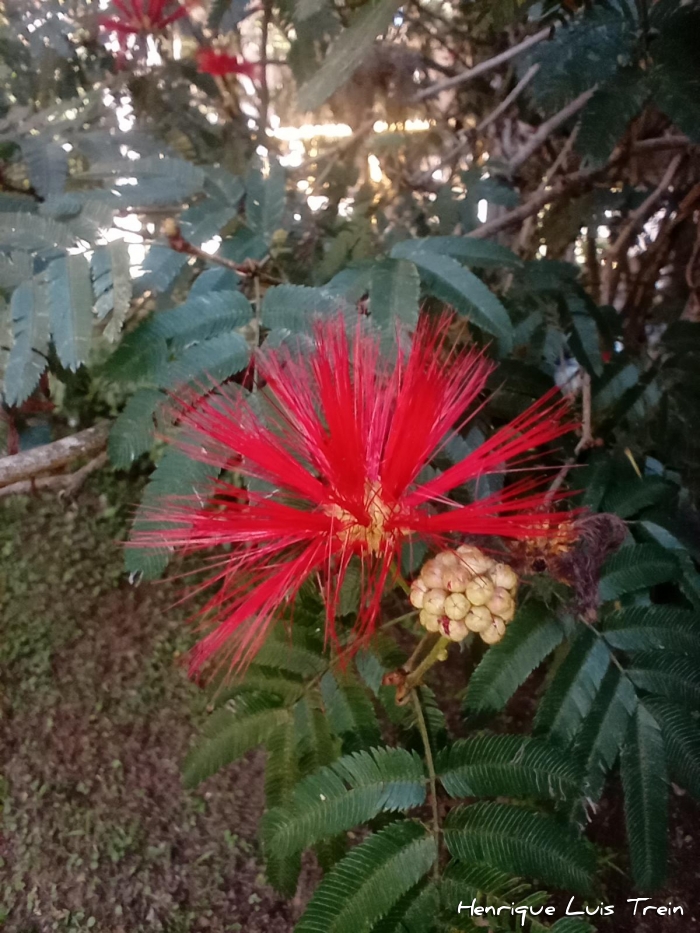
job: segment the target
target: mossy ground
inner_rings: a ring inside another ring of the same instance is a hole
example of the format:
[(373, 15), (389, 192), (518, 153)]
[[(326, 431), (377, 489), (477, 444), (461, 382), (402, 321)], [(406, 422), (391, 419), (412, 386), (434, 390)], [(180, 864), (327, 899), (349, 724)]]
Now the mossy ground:
[(13, 499), (0, 505), (0, 797), (2, 812), (0, 843), (0, 929), (14, 933), (93, 930), (97, 933), (137, 933), (141, 931), (285, 933), (293, 927), (292, 909), (277, 898), (265, 882), (254, 836), (262, 805), (261, 759), (252, 758), (212, 779), (195, 792), (183, 791), (178, 768), (205, 715), (205, 696), (189, 681), (177, 660), (188, 646), (187, 608), (172, 608), (178, 593), (172, 584), (130, 584), (123, 574), (120, 541), (124, 537), (130, 505), (139, 497), (136, 489), (106, 473), (91, 480), (75, 502), (51, 498)]

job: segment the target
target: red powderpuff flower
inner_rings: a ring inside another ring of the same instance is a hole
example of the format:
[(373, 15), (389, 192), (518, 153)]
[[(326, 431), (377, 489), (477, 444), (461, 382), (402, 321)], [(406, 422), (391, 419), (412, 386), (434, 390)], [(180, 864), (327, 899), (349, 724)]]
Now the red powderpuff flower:
[(115, 31), (121, 35), (149, 33), (160, 32), (173, 22), (187, 15), (184, 7), (175, 0), (111, 0), (117, 14), (112, 17), (101, 17), (99, 23), (104, 28)]
[(209, 501), (167, 501), (147, 518), (167, 522), (166, 530), (137, 532), (132, 544), (196, 551), (223, 545), (233, 546), (216, 564), (208, 585), (217, 585), (203, 613), (214, 626), (193, 651), (192, 673), (214, 658), (231, 670), (244, 668), (261, 645), (279, 609), (293, 600), (304, 581), (313, 575), (321, 578), (327, 607), (327, 633), (332, 639), (339, 591), (353, 555), (361, 557), (362, 595), (352, 648), (369, 639), (377, 624), (384, 585), (393, 576), (403, 542), (418, 538), (437, 548), (451, 535), (492, 535), (518, 539), (559, 533), (572, 514), (550, 510), (543, 479), (521, 478), (500, 491), (464, 506), (446, 495), (455, 488), (493, 472), (531, 467), (536, 457), (532, 450), (574, 429), (565, 400), (554, 389), (447, 471), (423, 481), (419, 474), (444, 443), (472, 417), (493, 365), (480, 353), (448, 350), (444, 342), (448, 318), (435, 323), (421, 322), (409, 352), (391, 364), (381, 357), (379, 338), (360, 329), (349, 339), (342, 319), (317, 325), (312, 349), (261, 353), (257, 367), (266, 384), (266, 416), (263, 422), (256, 399), (219, 392), (193, 402), (180, 401), (179, 414), (184, 433), (181, 445), (192, 457), (219, 468), (235, 468), (248, 477), (271, 484), (272, 492), (245, 491), (221, 479)]
[(256, 63), (251, 63), (223, 51), (211, 48), (201, 48), (197, 54), (197, 64), (199, 72), (222, 77), (232, 74), (239, 75), (245, 75), (252, 78), (257, 75), (259, 67)]

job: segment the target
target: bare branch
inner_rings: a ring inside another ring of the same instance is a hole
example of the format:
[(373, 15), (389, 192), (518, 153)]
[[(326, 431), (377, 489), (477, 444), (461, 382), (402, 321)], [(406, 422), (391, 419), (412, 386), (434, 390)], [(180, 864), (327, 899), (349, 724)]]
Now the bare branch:
[(46, 445), (0, 459), (0, 489), (25, 480), (30, 480), (42, 474), (62, 469), (78, 458), (95, 455), (105, 447), (109, 428), (107, 424), (100, 424), (75, 434)]
[(676, 135), (668, 135), (670, 136), (657, 137), (636, 141), (632, 147), (633, 152), (652, 151), (680, 148), (687, 148), (694, 145), (687, 137)]
[[(546, 171), (539, 185), (537, 190), (541, 191), (545, 190), (552, 179), (565, 164), (572, 150), (578, 135), (578, 125), (568, 137), (564, 145), (557, 156), (554, 162)], [(531, 215), (523, 225), (518, 240), (518, 244), (520, 251), (526, 248), (535, 226), (535, 218)]]
[(521, 79), (501, 103), (489, 114), (481, 121), (477, 127), (477, 132), (481, 132), (498, 119), (507, 110), (533, 78), (540, 68), (540, 64), (533, 64)]
[(235, 272), (242, 277), (251, 279), (260, 277), (273, 284), (281, 284), (282, 280), (263, 272), (262, 268), (269, 259), (269, 255), (260, 260), (246, 259), (242, 264), (213, 253), (209, 253), (196, 246), (184, 238), (178, 225), (171, 217), (164, 221), (161, 229), (163, 234), (167, 237), (168, 244), (174, 251), (193, 256), (204, 261), (218, 265)]
[(545, 206), (566, 194), (571, 194), (577, 189), (584, 189), (595, 181), (606, 170), (581, 170), (561, 177), (544, 189), (538, 189), (527, 201), (505, 214), (488, 221), (465, 235), (477, 239), (485, 238), (504, 229), (515, 225), (538, 212)]
[(667, 190), (684, 156), (680, 154), (674, 157), (669, 164), (659, 184), (643, 202), (639, 207), (630, 214), (628, 222), (620, 232), (614, 244), (608, 249), (604, 259), (601, 286), (601, 302), (605, 305), (611, 304), (614, 298), (619, 278), (619, 270), (616, 262), (622, 253), (626, 251), (639, 226), (649, 217), (658, 202)]
[(268, 61), (267, 52), (269, 29), (272, 15), (271, 0), (264, 0), (260, 52), (260, 90), (259, 94), (260, 100), (258, 134), (260, 140), (265, 144), (267, 139), (267, 128), (270, 97), (267, 76), (267, 69)]
[(509, 167), (511, 172), (515, 172), (546, 140), (555, 130), (582, 109), (595, 92), (595, 87), (584, 92), (542, 124), (528, 141), (511, 161)]
[(78, 470), (67, 474), (53, 475), (24, 480), (0, 488), (0, 499), (16, 495), (28, 495), (38, 492), (51, 491), (69, 495), (74, 495), (83, 484), (90, 474), (102, 468), (107, 462), (107, 454), (102, 452)]
[(549, 37), (551, 29), (547, 27), (507, 50), (480, 63), (470, 69), (444, 81), (438, 82), (424, 89), (415, 95), (414, 102), (419, 102), (438, 95), (442, 92), (464, 84), (472, 79), (493, 69), (508, 61)]
[(570, 470), (576, 463), (580, 454), (587, 449), (596, 445), (592, 430), (592, 394), (591, 375), (585, 370), (582, 376), (582, 433), (574, 451), (574, 455), (566, 461), (558, 472), (545, 497), (545, 503), (550, 504), (563, 484)]

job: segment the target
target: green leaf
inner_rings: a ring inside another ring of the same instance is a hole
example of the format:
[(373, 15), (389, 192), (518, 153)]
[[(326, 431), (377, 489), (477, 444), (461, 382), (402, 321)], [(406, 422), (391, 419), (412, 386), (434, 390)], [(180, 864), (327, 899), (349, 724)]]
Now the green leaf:
[(264, 667), (254, 661), (239, 680), (235, 680), (227, 687), (217, 689), (212, 701), (217, 707), (223, 705), (231, 699), (247, 693), (262, 693), (276, 696), (285, 705), (291, 705), (303, 695), (305, 688), (305, 683), (299, 678), (277, 669)]
[(622, 596), (671, 580), (678, 576), (679, 566), (675, 557), (666, 550), (650, 544), (642, 544), (623, 548), (606, 561), (602, 570), (599, 588), (599, 595), (602, 602), (618, 599)]
[(53, 341), (60, 361), (65, 368), (75, 371), (87, 361), (91, 341), (93, 322), (93, 298), (89, 264), (85, 256), (77, 254), (54, 259), (46, 269), (47, 292)]
[(63, 192), (68, 174), (68, 155), (60, 143), (48, 141), (43, 137), (26, 137), (21, 141), (22, 154), (27, 167), (31, 184), (40, 197), (44, 199)]
[(163, 388), (176, 389), (188, 383), (198, 386), (219, 384), (235, 374), (243, 371), (248, 365), (251, 353), (251, 349), (243, 336), (237, 332), (221, 333), (216, 337), (185, 348), (180, 355), (166, 365), (158, 381)]
[(410, 260), (417, 266), (424, 286), (428, 293), (453, 306), (472, 320), (474, 324), (498, 339), (502, 352), (506, 353), (512, 348), (513, 336), (513, 327), (507, 311), (500, 301), (479, 278), (450, 257), (437, 254), (425, 248), (425, 241), (404, 240), (392, 249), (392, 257)]
[(613, 648), (624, 651), (646, 651), (656, 649), (664, 649), (677, 653), (684, 653), (700, 658), (700, 613), (671, 606), (639, 606), (624, 609), (607, 617), (604, 622), (602, 629), (606, 642)]
[(510, 907), (531, 891), (531, 887), (508, 871), (503, 871), (483, 861), (464, 862), (454, 859), (449, 862), (444, 871), (442, 879), (441, 892), (443, 903), (452, 915), (457, 913), (459, 904), (475, 899), (480, 902), (486, 901), (494, 907), (501, 905)]
[(328, 316), (345, 309), (346, 305), (342, 298), (326, 289), (292, 285), (282, 285), (269, 288), (265, 294), (262, 309), (262, 319), (266, 327), (287, 329), (293, 332), (301, 332), (308, 331), (319, 316)]
[(167, 293), (188, 261), (188, 256), (163, 246), (153, 245), (146, 254), (143, 264), (143, 274), (138, 280), (138, 286), (140, 291), (152, 290), (158, 293)]
[(338, 595), (336, 615), (345, 616), (358, 612), (362, 593), (362, 579), (363, 569), (359, 557), (354, 556), (350, 561), (346, 569)]
[(560, 917), (551, 928), (551, 933), (595, 933), (596, 929), (586, 922), (576, 918), (568, 917)]
[(27, 253), (19, 251), (14, 251), (8, 255), (0, 254), (0, 288), (9, 291), (15, 288), (33, 277), (34, 262), (32, 256)]
[(313, 677), (325, 671), (329, 663), (328, 658), (323, 655), (323, 641), (309, 638), (299, 627), (293, 625), (291, 636), (281, 625), (271, 631), (256, 656), (256, 663), (271, 668), (280, 669), (304, 677)]
[(19, 193), (0, 192), (0, 212), (7, 212), (22, 213), (20, 212), (35, 213), (37, 210), (37, 202), (33, 196)]
[(0, 239), (5, 249), (12, 248), (31, 251), (42, 250), (66, 249), (76, 245), (76, 238), (66, 225), (59, 223), (52, 219), (22, 212), (16, 213), (8, 213), (0, 212)]
[(447, 848), (454, 857), (467, 862), (484, 862), (511, 873), (536, 878), (549, 885), (584, 893), (590, 890), (595, 860), (593, 849), (570, 826), (563, 824), (551, 816), (507, 804), (489, 802), (454, 808), (449, 814), (444, 824), (444, 837)]
[(371, 701), (365, 689), (358, 683), (348, 678), (338, 679), (332, 672), (327, 672), (322, 679), (320, 686), (325, 708), (332, 730), (337, 734), (342, 736), (356, 748), (367, 747), (377, 744), (380, 740), (379, 724)]
[(400, 6), (400, 0), (370, 0), (354, 17), (349, 27), (344, 30), (330, 48), (321, 66), (299, 90), (297, 95), (298, 107), (301, 112), (315, 110), (330, 97), (350, 79), (374, 45), (376, 38), (388, 28), (396, 11)]
[[(273, 730), (266, 742), (267, 758), (265, 773), (265, 786), (266, 808), (270, 809), (287, 805), (292, 797), (298, 777), (298, 767), (296, 751), (296, 736), (292, 717)], [(296, 891), (301, 865), (301, 859), (298, 853), (285, 857), (283, 853), (269, 851), (266, 857), (266, 872), (271, 885), (282, 895), (289, 898), (293, 897)]]
[(183, 767), (183, 781), (187, 787), (194, 787), (227, 765), (241, 757), (248, 751), (264, 743), (276, 729), (292, 719), (289, 708), (280, 707), (276, 698), (258, 697), (237, 698), (235, 710), (224, 708), (215, 711), (209, 718), (205, 727), (203, 741), (189, 753)]
[(625, 799), (625, 815), (630, 857), (635, 884), (646, 891), (660, 885), (664, 879), (666, 867), (668, 811), (668, 788), (663, 740), (659, 725), (646, 707), (640, 703), (634, 717), (631, 721), (621, 755), (621, 776)]
[(374, 834), (353, 849), (323, 880), (316, 890), (302, 918), (296, 928), (296, 933), (369, 933), (375, 923), (383, 918), (401, 898), (429, 872), (437, 856), (437, 841), (419, 824), (412, 822), (397, 822)]
[(19, 405), (31, 395), (47, 365), (47, 357), (49, 346), (49, 311), (45, 284), (36, 277), (22, 284), (13, 292), (10, 305), (12, 322), (13, 342), (6, 365), (4, 387), (5, 402), (9, 405)]
[(585, 367), (591, 375), (600, 376), (603, 371), (603, 364), (601, 354), (601, 341), (596, 321), (591, 312), (587, 303), (583, 301), (577, 296), (572, 296), (567, 299), (567, 306), (570, 318), (572, 329), (569, 339), (571, 349), (579, 363)]
[(531, 605), (518, 612), (513, 622), (508, 627), (502, 641), (495, 645), (486, 653), (469, 680), (465, 702), (466, 709), (477, 711), (488, 710), (500, 711), (518, 688), (563, 639), (564, 633), (561, 627), (542, 605)]
[[(211, 490), (219, 471), (209, 465), (194, 460), (175, 447), (169, 447), (157, 465), (145, 490), (133, 524), (133, 531), (156, 531), (170, 527), (165, 519), (153, 519), (151, 509), (166, 509), (169, 500), (177, 501), (182, 497), (204, 498)], [(125, 551), (125, 570), (132, 574), (141, 574), (148, 579), (154, 579), (161, 575), (170, 560), (170, 550), (166, 547), (159, 547), (155, 545), (151, 547), (127, 547)]]
[(637, 67), (619, 68), (612, 78), (598, 88), (584, 109), (576, 142), (577, 149), (591, 160), (594, 165), (602, 165), (608, 160), (621, 136), (625, 133), (629, 123), (642, 109), (649, 95), (650, 90), (645, 74)]
[(168, 350), (166, 340), (151, 333), (150, 321), (146, 321), (124, 336), (105, 364), (105, 374), (107, 378), (116, 382), (157, 384), (160, 375), (165, 369), (167, 364)]
[(337, 737), (333, 736), (321, 706), (317, 691), (312, 691), (295, 704), (293, 711), (298, 747), (299, 768), (302, 775), (308, 775), (337, 760), (340, 754), (341, 744)]
[(206, 341), (219, 336), (226, 336), (230, 332), (249, 323), (255, 314), (250, 303), (239, 291), (216, 291), (192, 297), (177, 307), (154, 315), (145, 325), (142, 332), (146, 338), (158, 337), (166, 339), (174, 352), (179, 352), (196, 342)]
[(264, 176), (258, 162), (255, 163), (246, 180), (246, 219), (249, 228), (268, 244), (273, 235), (281, 226), (285, 206), (286, 184), (286, 174), (279, 162), (271, 161), (269, 175)]
[(484, 734), (467, 739), (459, 740), (439, 754), (436, 763), (436, 771), (447, 793), (454, 797), (477, 796), (521, 796), (547, 800), (578, 796), (578, 775), (570, 757), (545, 740), (513, 735), (494, 735)]
[(631, 716), (634, 712), (637, 701), (635, 692), (628, 678), (620, 673), (617, 667), (610, 666), (601, 684), (599, 692), (592, 705), (589, 713), (575, 737), (573, 756), (583, 773), (585, 796), (595, 801), (599, 799), (603, 789), (605, 777), (614, 765), (623, 742)]
[(697, 68), (697, 50), (700, 39), (700, 22), (695, 8), (691, 3), (686, 10), (683, 4), (678, 4), (672, 18), (665, 23), (660, 35), (653, 45), (653, 56), (655, 64), (650, 77), (653, 89), (653, 101), (659, 109), (666, 113), (673, 123), (694, 142), (700, 142), (700, 79)]
[(603, 510), (613, 513), (624, 519), (630, 518), (642, 510), (671, 498), (674, 494), (674, 490), (670, 483), (659, 477), (643, 477), (619, 483), (605, 497), (603, 504)]
[(667, 652), (654, 651), (632, 655), (630, 665), (627, 673), (630, 679), (639, 689), (680, 701), (696, 708), (700, 708), (700, 670), (695, 659)]
[(414, 249), (452, 257), (470, 266), (481, 268), (497, 267), (514, 269), (523, 267), (523, 261), (508, 248), (489, 240), (458, 236), (433, 236), (425, 238), (403, 241), (410, 245), (403, 248), (401, 242), (393, 247), (392, 255), (400, 257), (404, 248), (408, 249), (409, 253)]
[(536, 731), (548, 732), (550, 736), (564, 743), (568, 742), (590, 710), (610, 663), (610, 652), (604, 641), (589, 629), (582, 629), (569, 646), (568, 653), (557, 669), (541, 701), (535, 721)]
[(697, 570), (694, 560), (683, 543), (662, 526), (648, 521), (640, 521), (637, 527), (645, 535), (661, 546), (673, 552), (679, 563), (681, 570), (681, 577), (679, 584), (684, 594), (696, 610), (700, 610), (700, 574)]
[(372, 927), (372, 933), (426, 933), (432, 929), (439, 912), (440, 904), (439, 891), (433, 883), (424, 881), (411, 889), (397, 902), (391, 910), (376, 926)]
[(640, 381), (640, 370), (633, 362), (625, 365), (607, 365), (601, 385), (593, 392), (593, 409), (596, 414), (611, 408), (620, 401), (627, 391), (636, 388)]
[(160, 205), (172, 205), (176, 191), (178, 204), (201, 191), (205, 181), (203, 168), (185, 160), (159, 154), (146, 156), (125, 165), (125, 159), (92, 163), (90, 171), (82, 174), (81, 179), (101, 180), (112, 194), (114, 202), (123, 210), (130, 208), (141, 208)]
[(188, 297), (188, 301), (216, 292), (237, 292), (241, 278), (236, 272), (230, 269), (220, 267), (204, 270), (199, 274), (192, 285)]
[(602, 84), (616, 75), (621, 64), (626, 64), (634, 52), (635, 35), (633, 24), (612, 5), (599, 7), (585, 8), (565, 25), (559, 27), (551, 40), (538, 44), (523, 62), (523, 68), (536, 63), (541, 67), (530, 84), (530, 91), (547, 113), (560, 109), (568, 102), (591, 87)]
[(326, 6), (327, 0), (296, 0), (294, 7), (294, 17), (296, 22), (302, 22), (323, 11)]
[(164, 394), (154, 389), (143, 388), (136, 391), (114, 423), (110, 432), (108, 443), (108, 452), (112, 465), (119, 469), (128, 469), (137, 458), (151, 449), (155, 440), (155, 432), (158, 409), (167, 401)]
[[(448, 738), (445, 714), (440, 706), (434, 693), (429, 687), (422, 685), (417, 691), (424, 717), (430, 745), (434, 755), (443, 747)], [(411, 708), (410, 720), (416, 729), (417, 723), (415, 711)]]
[(669, 768), (674, 779), (691, 793), (696, 799), (700, 799), (700, 726), (697, 720), (682, 707), (665, 700), (651, 698), (645, 699), (644, 704), (661, 728)]
[(383, 811), (407, 810), (422, 805), (425, 800), (425, 777), (421, 758), (405, 749), (384, 747), (356, 753), (343, 757), (330, 766), (304, 779), (295, 789), (288, 804), (270, 811), (264, 816), (261, 831), (266, 850), (284, 856), (303, 850), (322, 840), (367, 822)]
[(382, 326), (393, 326), (397, 319), (413, 327), (418, 322), (420, 283), (417, 269), (412, 262), (398, 259), (388, 259), (373, 264), (369, 284), (369, 308), (373, 319)]
[[(191, 243), (200, 246), (220, 233), (238, 214), (238, 207), (236, 203), (228, 203), (219, 199), (207, 198), (183, 210), (180, 216), (180, 224), (184, 237)], [(243, 186), (239, 179), (241, 198), (243, 194)]]
[(128, 245), (121, 239), (96, 248), (91, 261), (91, 267), (95, 297), (95, 312), (100, 321), (111, 315), (104, 331), (107, 341), (116, 342), (119, 336), (130, 307), (133, 290)]
[(601, 504), (612, 479), (613, 473), (613, 462), (608, 454), (594, 454), (582, 473), (581, 486), (584, 490), (581, 504), (592, 512), (602, 511)]

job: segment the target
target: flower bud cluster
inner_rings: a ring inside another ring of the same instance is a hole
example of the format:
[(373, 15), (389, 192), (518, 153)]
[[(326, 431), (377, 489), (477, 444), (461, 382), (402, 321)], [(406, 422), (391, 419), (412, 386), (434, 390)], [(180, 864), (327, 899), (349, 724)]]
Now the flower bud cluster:
[(470, 631), (478, 633), (485, 643), (494, 644), (502, 638), (508, 623), (514, 618), (518, 576), (509, 565), (497, 562), (475, 546), (463, 545), (454, 550), (444, 550), (424, 564), (419, 575), (411, 584), (410, 603), (420, 611), (419, 622), (427, 631), (443, 634), (452, 641), (461, 642)]

